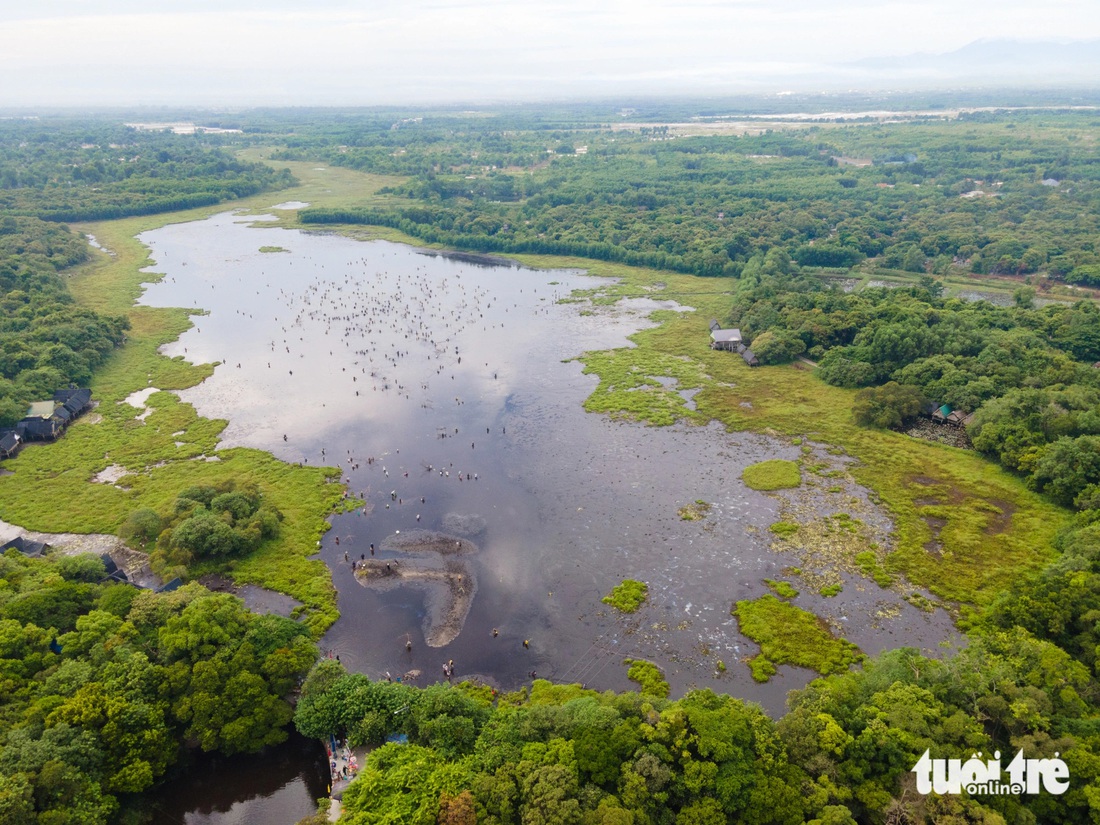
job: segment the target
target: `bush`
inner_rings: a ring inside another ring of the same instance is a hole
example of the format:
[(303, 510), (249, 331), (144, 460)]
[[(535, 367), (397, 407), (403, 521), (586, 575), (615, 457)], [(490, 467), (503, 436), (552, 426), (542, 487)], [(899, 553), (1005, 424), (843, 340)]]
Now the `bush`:
[(119, 530), (119, 535), (125, 540), (139, 543), (143, 548), (148, 543), (155, 540), (164, 527), (159, 515), (151, 509), (143, 508), (130, 514)]
[(57, 559), (56, 564), (57, 572), (67, 581), (74, 582), (97, 583), (106, 577), (106, 569), (104, 563), (97, 555), (90, 553), (84, 553), (79, 555), (63, 556)]
[(666, 699), (670, 693), (670, 685), (664, 678), (663, 674), (659, 667), (651, 661), (624, 658), (624, 664), (629, 666), (627, 677), (639, 685), (641, 693)]
[(788, 362), (800, 354), (805, 350), (805, 343), (797, 334), (791, 331), (780, 329), (764, 331), (752, 341), (752, 350), (762, 364), (774, 364)]
[(196, 556), (223, 556), (237, 553), (245, 548), (247, 541), (242, 534), (234, 530), (230, 524), (218, 518), (208, 511), (200, 510), (184, 521), (172, 531), (171, 540), (174, 547), (186, 550)]

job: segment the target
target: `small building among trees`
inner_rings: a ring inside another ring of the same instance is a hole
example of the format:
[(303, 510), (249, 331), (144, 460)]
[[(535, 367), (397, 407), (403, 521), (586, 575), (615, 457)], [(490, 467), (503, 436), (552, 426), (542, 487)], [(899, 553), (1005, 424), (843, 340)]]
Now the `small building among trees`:
[(54, 392), (53, 401), (65, 409), (73, 419), (79, 416), (92, 406), (92, 395), (90, 389), (84, 388), (71, 388)]
[(0, 459), (10, 458), (16, 455), (21, 448), (24, 440), (14, 430), (10, 430), (0, 434)]
[(932, 420), (941, 423), (946, 423), (953, 412), (952, 408), (947, 404), (944, 404), (935, 409), (935, 410), (931, 415)]
[(939, 423), (946, 423), (958, 427), (966, 427), (973, 419), (975, 414), (956, 409), (947, 404), (940, 405), (933, 403), (929, 405), (930, 412), (930, 416), (933, 421)]
[(32, 403), (23, 419), (16, 424), (15, 433), (22, 441), (51, 441), (59, 437), (73, 421), (91, 407), (91, 393), (89, 389), (71, 388), (55, 392), (52, 399)]
[(711, 334), (711, 348), (714, 349), (732, 351), (736, 350), (742, 339), (741, 333), (739, 329), (712, 329)]
[(34, 541), (23, 536), (19, 536), (0, 546), (0, 555), (10, 549), (14, 549), (26, 556), (31, 557), (40, 557), (48, 550), (50, 546), (43, 542)]

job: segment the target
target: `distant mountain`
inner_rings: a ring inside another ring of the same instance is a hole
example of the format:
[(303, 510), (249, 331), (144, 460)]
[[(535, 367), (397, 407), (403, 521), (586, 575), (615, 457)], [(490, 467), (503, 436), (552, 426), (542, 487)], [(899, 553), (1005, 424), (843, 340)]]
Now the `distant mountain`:
[(893, 77), (898, 81), (921, 82), (935, 81), (1046, 84), (1051, 82), (1094, 85), (1100, 84), (1100, 40), (1058, 42), (1054, 41), (1027, 41), (1003, 39), (982, 39), (954, 51), (940, 54), (922, 53), (899, 56), (867, 58), (838, 66), (844, 74), (857, 75), (870, 72)]

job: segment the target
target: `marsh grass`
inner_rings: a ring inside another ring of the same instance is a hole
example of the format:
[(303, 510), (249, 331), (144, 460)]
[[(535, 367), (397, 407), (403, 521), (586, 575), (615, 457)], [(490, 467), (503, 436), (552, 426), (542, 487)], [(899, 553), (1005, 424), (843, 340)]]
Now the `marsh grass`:
[(683, 359), (652, 352), (642, 360), (630, 349), (615, 349), (606, 351), (585, 354), (583, 373), (598, 375), (600, 383), (585, 402), (585, 409), (590, 412), (606, 413), (615, 418), (626, 418), (654, 425), (668, 425), (680, 420), (704, 423), (707, 419), (688, 408), (686, 400), (673, 389), (664, 387), (655, 376), (670, 377), (676, 379), (678, 389), (694, 389), (704, 386), (705, 377), (698, 365)]
[[(680, 420), (697, 424), (717, 419), (731, 431), (765, 432), (828, 444), (829, 454), (844, 454), (855, 460), (848, 470), (853, 479), (871, 491), (873, 501), (885, 507), (895, 524), (890, 547), (878, 548), (877, 581), (892, 581), (897, 576), (961, 606), (965, 625), (967, 606), (983, 606), (1021, 575), (1037, 571), (1053, 556), (1052, 539), (1071, 514), (1027, 489), (1022, 481), (975, 453), (909, 438), (901, 433), (858, 427), (851, 416), (854, 391), (830, 386), (813, 375), (812, 369), (801, 363), (750, 368), (734, 354), (710, 349), (706, 319), (727, 317), (732, 298), (723, 281), (573, 258), (515, 256), (531, 266), (586, 268), (589, 273), (621, 279), (597, 294), (600, 301), (625, 296), (675, 300), (697, 312), (659, 311), (650, 316), (660, 324), (630, 336), (634, 347), (582, 355), (581, 361), (601, 382), (586, 404), (586, 409), (654, 424)], [(682, 406), (676, 393), (627, 391), (646, 383), (646, 376), (676, 376), (681, 388), (698, 388), (694, 412)], [(946, 505), (946, 524), (938, 536), (945, 549), (938, 557), (924, 549), (933, 532), (919, 510), (931, 495)], [(1007, 501), (1014, 509), (1006, 526), (997, 526), (998, 515), (987, 510), (989, 501)]]
[(609, 595), (603, 597), (601, 601), (625, 613), (635, 613), (648, 597), (648, 585), (644, 582), (630, 579), (626, 579), (620, 584), (614, 587)]
[(823, 675), (844, 671), (864, 657), (855, 645), (832, 634), (821, 619), (769, 593), (757, 599), (737, 602), (731, 612), (737, 618), (742, 633), (760, 645), (761, 653), (748, 662), (754, 678), (758, 681), (767, 681), (775, 672), (775, 665), (789, 664), (814, 670)]
[(801, 483), (801, 473), (797, 463), (782, 459), (772, 459), (750, 465), (743, 470), (742, 479), (748, 488), (759, 491), (771, 491), (798, 487)]
[(623, 662), (628, 668), (627, 678), (638, 684), (642, 694), (663, 698), (667, 698), (670, 693), (670, 685), (665, 679), (662, 670), (655, 664), (646, 660), (626, 658)]
[(793, 599), (799, 595), (799, 591), (792, 586), (789, 582), (779, 580), (765, 579), (764, 582), (775, 594), (784, 599)]

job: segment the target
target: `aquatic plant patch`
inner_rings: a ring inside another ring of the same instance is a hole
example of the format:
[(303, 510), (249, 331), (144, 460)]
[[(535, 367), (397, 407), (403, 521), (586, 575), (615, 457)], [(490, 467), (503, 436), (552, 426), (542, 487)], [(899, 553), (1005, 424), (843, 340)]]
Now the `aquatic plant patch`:
[(799, 591), (788, 582), (779, 580), (765, 579), (764, 582), (775, 594), (785, 599), (793, 599), (799, 595)]
[(798, 465), (794, 462), (782, 459), (771, 459), (745, 467), (741, 478), (747, 486), (754, 490), (761, 491), (771, 491), (798, 487), (801, 483), (801, 473)]
[(681, 520), (688, 521), (695, 521), (703, 519), (711, 511), (711, 504), (703, 500), (697, 500), (679, 508), (678, 513)]
[(601, 601), (625, 613), (631, 613), (636, 612), (646, 599), (648, 594), (648, 584), (637, 580), (627, 579), (620, 584), (614, 587), (609, 595), (603, 597)]
[(786, 521), (774, 522), (769, 527), (770, 531), (781, 538), (788, 538), (797, 533), (799, 529), (799, 525), (795, 523)]
[(811, 669), (823, 675), (842, 672), (864, 656), (855, 645), (844, 639), (835, 637), (820, 618), (769, 593), (757, 599), (738, 601), (730, 612), (738, 619), (741, 632), (761, 646), (761, 653), (749, 662), (755, 680), (766, 682), (775, 671), (775, 665), (788, 664)]
[(670, 685), (665, 679), (662, 670), (655, 664), (646, 660), (626, 658), (623, 663), (628, 666), (627, 678), (638, 684), (642, 694), (663, 698), (667, 698), (670, 693)]

